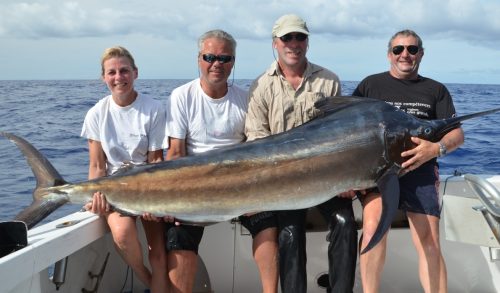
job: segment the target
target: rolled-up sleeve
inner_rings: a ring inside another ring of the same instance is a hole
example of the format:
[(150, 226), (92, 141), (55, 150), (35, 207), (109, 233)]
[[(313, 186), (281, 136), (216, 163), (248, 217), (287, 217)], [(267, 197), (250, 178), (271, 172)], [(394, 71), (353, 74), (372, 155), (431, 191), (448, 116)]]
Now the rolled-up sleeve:
[(247, 138), (247, 141), (251, 141), (260, 138), (268, 136), (271, 134), (268, 115), (269, 113), (269, 108), (267, 103), (262, 92), (262, 88), (257, 87), (258, 82), (254, 82), (251, 87), (249, 91), (249, 99), (248, 112), (246, 117), (245, 126), (245, 134)]

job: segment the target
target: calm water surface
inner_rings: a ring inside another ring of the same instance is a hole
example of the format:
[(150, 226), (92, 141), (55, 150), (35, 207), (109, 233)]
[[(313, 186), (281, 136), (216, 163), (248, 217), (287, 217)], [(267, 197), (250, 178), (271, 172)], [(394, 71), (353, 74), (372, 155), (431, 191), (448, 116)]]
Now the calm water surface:
[[(86, 180), (88, 168), (87, 142), (79, 136), (86, 111), (109, 92), (106, 87), (100, 80), (81, 80), (75, 81), (65, 80), (63, 81), (0, 81), (0, 131), (7, 131), (23, 137), (32, 143), (48, 158), (63, 177), (70, 182)], [(462, 147), (440, 161), (442, 174), (451, 174), (457, 170), (463, 173), (500, 174), (500, 113), (464, 122), (466, 136), (466, 142)], [(31, 192), (35, 185), (35, 179), (23, 157), (14, 145), (4, 138), (0, 138), (0, 220), (11, 220), (17, 213), (31, 202)], [(452, 95), (459, 115), (500, 107), (500, 85), (481, 85), (447, 84)], [(160, 100), (164, 100), (174, 88), (188, 81), (186, 80), (136, 80), (136, 87), (139, 92), (150, 94)], [(53, 213), (44, 222), (55, 219), (81, 208), (75, 205), (66, 205)], [(343, 94), (349, 95), (358, 82), (343, 82)], [(251, 80), (237, 80), (234, 82), (246, 89), (250, 86)]]

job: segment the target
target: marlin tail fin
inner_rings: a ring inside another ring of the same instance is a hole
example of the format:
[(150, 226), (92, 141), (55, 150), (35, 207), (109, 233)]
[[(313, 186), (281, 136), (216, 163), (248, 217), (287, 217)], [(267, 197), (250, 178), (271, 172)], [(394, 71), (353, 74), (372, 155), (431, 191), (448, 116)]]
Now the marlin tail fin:
[(15, 220), (24, 221), (29, 229), (42, 220), (56, 209), (65, 204), (68, 200), (64, 197), (49, 199), (44, 199), (43, 196), (47, 187), (59, 186), (67, 183), (43, 154), (40, 153), (36, 148), (23, 138), (7, 132), (0, 132), (0, 136), (3, 136), (14, 142), (26, 158), (27, 162), (31, 168), (36, 179), (36, 187), (33, 192), (33, 202), (16, 216)]

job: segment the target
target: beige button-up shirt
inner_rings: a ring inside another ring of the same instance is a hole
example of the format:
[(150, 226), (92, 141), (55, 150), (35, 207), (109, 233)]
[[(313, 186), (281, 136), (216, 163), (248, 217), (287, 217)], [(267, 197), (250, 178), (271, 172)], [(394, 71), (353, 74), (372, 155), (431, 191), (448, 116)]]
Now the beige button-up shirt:
[(303, 80), (299, 87), (295, 90), (292, 86), (284, 77), (281, 73), (276, 60), (268, 70), (255, 80), (250, 88), (248, 113), (246, 117), (245, 128), (245, 133), (248, 141), (287, 131), (312, 119), (318, 114), (318, 110), (313, 107), (315, 102), (329, 96), (339, 96), (341, 93), (341, 87), (338, 76), (334, 73), (318, 65), (308, 62), (304, 75)]

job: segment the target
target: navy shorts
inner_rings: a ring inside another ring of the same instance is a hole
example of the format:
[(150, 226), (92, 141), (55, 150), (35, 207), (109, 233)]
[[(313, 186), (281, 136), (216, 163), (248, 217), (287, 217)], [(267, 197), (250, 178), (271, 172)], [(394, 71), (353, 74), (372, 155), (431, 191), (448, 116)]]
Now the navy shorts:
[(249, 216), (239, 216), (240, 223), (251, 233), (253, 239), (259, 232), (260, 232), (268, 228), (277, 227), (277, 218), (274, 212), (267, 211), (265, 212), (260, 212), (256, 214)]
[(418, 168), (406, 174), (399, 179), (400, 187), (400, 196), (399, 207), (401, 210), (440, 217), (442, 205), (442, 201), (439, 194), (439, 172), (438, 165), (435, 161), (431, 161), (424, 164)]
[[(400, 196), (398, 208), (406, 212), (411, 212), (435, 216), (440, 218), (442, 203), (439, 193), (439, 170), (437, 162), (431, 161), (422, 165), (418, 168), (410, 172), (399, 178), (400, 192)], [(373, 192), (380, 193), (377, 187), (367, 190), (367, 194)], [(363, 198), (359, 198), (364, 206)]]
[(173, 223), (167, 223), (165, 229), (166, 247), (167, 251), (178, 250), (185, 250), (192, 251), (198, 254), (199, 245), (201, 241), (204, 231), (204, 227), (200, 226), (188, 225), (183, 225), (177, 226)]

